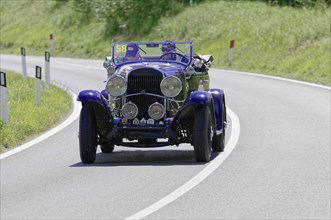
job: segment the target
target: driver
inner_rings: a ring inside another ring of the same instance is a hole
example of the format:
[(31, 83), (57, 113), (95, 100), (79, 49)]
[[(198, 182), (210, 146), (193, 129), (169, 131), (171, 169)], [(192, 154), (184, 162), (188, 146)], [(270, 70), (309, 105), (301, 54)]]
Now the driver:
[(126, 47), (126, 52), (125, 56), (121, 59), (121, 62), (127, 61), (140, 60), (141, 60), (141, 57), (139, 52), (139, 48), (137, 44), (130, 42), (132, 43), (128, 43)]
[(177, 48), (175, 43), (171, 40), (166, 40), (164, 41), (163, 41), (161, 49), (164, 56), (161, 58), (164, 60), (174, 60), (179, 62), (183, 62), (187, 63), (188, 61), (188, 59), (184, 57), (177, 55), (176, 54), (176, 48)]

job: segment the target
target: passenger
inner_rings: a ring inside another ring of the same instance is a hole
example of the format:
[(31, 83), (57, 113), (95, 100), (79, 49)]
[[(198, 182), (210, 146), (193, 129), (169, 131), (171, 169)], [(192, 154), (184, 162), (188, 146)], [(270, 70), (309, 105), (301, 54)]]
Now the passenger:
[(163, 59), (168, 60), (166, 59), (171, 60), (175, 60), (176, 58), (176, 57), (171, 55), (174, 55), (170, 53), (175, 53), (176, 51), (176, 45), (173, 41), (169, 40), (165, 40), (162, 44), (162, 45), (161, 49), (163, 54), (168, 54), (164, 56), (163, 55)]
[(183, 56), (177, 55), (176, 54), (176, 48), (177, 48), (175, 43), (171, 40), (165, 40), (162, 44), (162, 45), (161, 49), (163, 54), (167, 54), (161, 57), (163, 58), (161, 59), (166, 60), (175, 60), (179, 62), (183, 62), (187, 63), (188, 61), (188, 59)]
[(126, 47), (126, 52), (125, 56), (121, 59), (121, 62), (128, 61), (141, 60), (141, 57), (139, 52), (139, 48), (137, 44), (135, 43), (128, 43)]

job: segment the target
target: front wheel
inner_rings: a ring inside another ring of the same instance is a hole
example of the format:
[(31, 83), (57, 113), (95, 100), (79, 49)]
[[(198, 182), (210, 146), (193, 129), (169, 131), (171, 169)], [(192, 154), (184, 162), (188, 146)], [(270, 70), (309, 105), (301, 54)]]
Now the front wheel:
[(207, 162), (210, 160), (211, 156), (211, 145), (212, 127), (210, 111), (208, 106), (198, 106), (195, 113), (193, 132), (193, 139), (192, 143), (194, 147), (195, 156), (197, 162)]
[(84, 107), (83, 107), (80, 114), (79, 133), (79, 139), (80, 153), (81, 161), (84, 163), (89, 164), (94, 162), (96, 158), (97, 136), (97, 131), (93, 108), (91, 107), (86, 106)]

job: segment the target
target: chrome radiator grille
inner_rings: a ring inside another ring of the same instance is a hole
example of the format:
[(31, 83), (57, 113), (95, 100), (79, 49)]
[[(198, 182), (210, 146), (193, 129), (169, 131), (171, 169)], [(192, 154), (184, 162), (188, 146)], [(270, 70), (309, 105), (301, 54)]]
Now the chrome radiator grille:
[[(160, 88), (160, 84), (163, 78), (162, 73), (154, 69), (148, 68), (144, 68), (142, 69), (138, 69), (131, 72), (128, 77), (128, 82), (127, 95), (137, 93), (151, 93), (159, 95), (163, 95)], [(147, 95), (141, 94), (135, 96), (127, 97), (126, 102), (130, 101), (136, 104), (138, 108), (138, 114), (137, 118), (140, 120), (143, 118), (148, 119), (149, 117), (148, 113), (148, 109), (150, 105), (156, 102), (163, 104), (163, 98)]]

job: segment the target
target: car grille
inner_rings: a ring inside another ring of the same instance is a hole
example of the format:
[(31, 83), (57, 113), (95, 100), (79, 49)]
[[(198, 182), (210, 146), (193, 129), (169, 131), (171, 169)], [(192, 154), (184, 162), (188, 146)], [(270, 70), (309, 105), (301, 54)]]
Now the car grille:
[[(140, 93), (143, 91), (147, 93), (151, 93), (163, 96), (160, 88), (160, 84), (163, 78), (163, 74), (155, 69), (149, 68), (143, 68), (141, 69), (134, 70), (129, 74), (128, 79), (127, 95), (136, 93)], [(147, 119), (150, 118), (148, 114), (148, 109), (150, 105), (156, 102), (163, 104), (163, 98), (156, 97), (148, 95), (141, 94), (136, 96), (127, 97), (126, 103), (130, 101), (136, 104), (138, 108), (138, 113), (137, 117), (140, 121), (143, 118)]]

